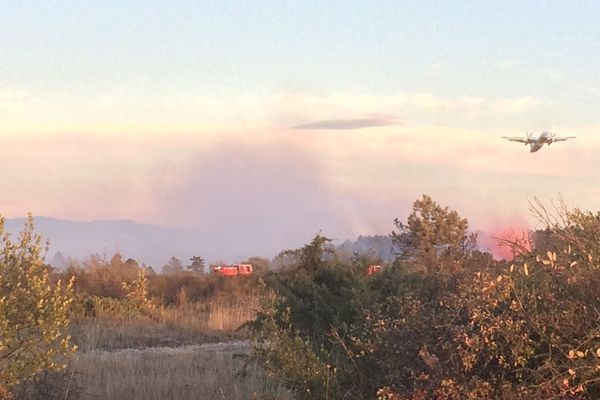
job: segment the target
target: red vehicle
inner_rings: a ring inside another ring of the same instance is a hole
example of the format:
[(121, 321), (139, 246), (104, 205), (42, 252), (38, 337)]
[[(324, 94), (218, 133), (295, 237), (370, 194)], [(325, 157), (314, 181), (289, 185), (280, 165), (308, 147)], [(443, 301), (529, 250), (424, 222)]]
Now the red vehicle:
[(253, 268), (251, 264), (236, 264), (232, 265), (219, 265), (211, 267), (212, 271), (217, 274), (224, 276), (249, 275), (253, 273)]
[(382, 271), (382, 269), (381, 265), (369, 265), (367, 269), (367, 275), (371, 276), (372, 275), (383, 272)]

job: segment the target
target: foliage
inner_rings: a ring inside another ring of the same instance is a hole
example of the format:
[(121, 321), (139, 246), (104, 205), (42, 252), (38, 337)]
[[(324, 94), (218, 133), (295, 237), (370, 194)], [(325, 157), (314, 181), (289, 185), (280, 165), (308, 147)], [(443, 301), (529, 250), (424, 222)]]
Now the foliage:
[(3, 219), (0, 218), (0, 308), (0, 390), (6, 397), (10, 388), (24, 379), (30, 378), (43, 369), (59, 369), (63, 367), (59, 358), (74, 351), (70, 338), (65, 332), (69, 322), (68, 315), (73, 296), (73, 279), (65, 286), (59, 281), (54, 285), (50, 284), (47, 269), (45, 265), (40, 236), (34, 233), (33, 221), (31, 215), (17, 241), (13, 242), (3, 228)]
[(366, 282), (362, 279), (367, 268), (363, 259), (349, 265), (340, 264), (334, 257), (327, 257), (329, 239), (318, 234), (312, 241), (301, 249), (293, 251), (296, 255), (298, 262), (286, 271), (277, 274), (273, 273), (265, 276), (265, 280), (269, 286), (275, 290), (283, 300), (279, 306), (279, 312), (283, 316), (285, 309), (290, 309), (289, 317), (292, 323), (301, 333), (311, 337), (319, 345), (326, 345), (329, 341), (323, 333), (328, 331), (332, 326), (342, 330), (358, 315), (361, 294), (366, 288)]
[(136, 261), (132, 259), (122, 262), (122, 256), (118, 253), (112, 257), (110, 262), (103, 256), (96, 254), (90, 255), (86, 261), (81, 265), (73, 264), (68, 267), (60, 276), (68, 279), (75, 276), (75, 285), (74, 287), (77, 292), (84, 292), (89, 295), (103, 297), (108, 297), (120, 299), (124, 298), (126, 294), (123, 289), (123, 282), (131, 282), (137, 278), (138, 271), (139, 267)]
[(280, 311), (275, 297), (271, 295), (263, 299), (262, 311), (254, 322), (247, 324), (260, 332), (260, 339), (255, 343), (254, 352), (254, 359), (260, 360), (267, 371), (283, 381), (285, 385), (295, 391), (295, 398), (299, 400), (308, 400), (316, 398), (327, 398), (337, 390), (335, 377), (336, 369), (326, 362), (328, 355), (324, 347), (315, 348), (314, 343), (293, 329), (290, 320), (290, 307)]
[(148, 296), (148, 281), (145, 269), (139, 268), (137, 277), (132, 283), (123, 282), (123, 288), (126, 294), (125, 298), (128, 303), (141, 310), (153, 309), (154, 305), (150, 300)]
[(191, 264), (185, 268), (191, 271), (197, 273), (202, 273), (206, 272), (205, 269), (206, 264), (204, 258), (203, 258), (199, 256), (194, 256), (190, 258)]
[(600, 268), (600, 212), (594, 212), (568, 208), (562, 199), (559, 199), (558, 204), (553, 204), (553, 210), (549, 210), (539, 199), (535, 199), (530, 205), (530, 211), (544, 227), (542, 238), (543, 248), (539, 248), (541, 243), (538, 243), (538, 250), (549, 251), (555, 251), (569, 247), (571, 254), (579, 260), (590, 263)]
[(476, 248), (476, 236), (468, 233), (468, 220), (460, 217), (456, 211), (441, 206), (425, 194), (421, 199), (414, 201), (413, 210), (405, 223), (396, 218), (394, 222), (399, 231), (391, 233), (394, 244), (399, 250), (399, 254), (402, 260), (411, 262), (415, 267), (428, 268), (438, 267), (441, 261), (458, 261), (466, 254)]
[[(239, 276), (234, 279), (218, 276), (214, 274), (198, 274), (183, 270), (160, 274), (152, 274), (148, 268), (144, 268), (148, 299), (157, 305), (172, 306), (178, 304), (178, 297), (183, 289), (189, 302), (195, 303), (218, 297), (229, 297), (240, 299), (256, 295), (259, 289), (256, 276)], [(52, 275), (65, 281), (75, 277), (74, 291), (83, 299), (89, 297), (108, 298), (120, 301), (126, 300), (128, 293), (127, 288), (139, 280), (140, 267), (123, 267), (127, 262), (120, 267), (113, 267), (101, 261), (94, 264), (80, 267), (72, 266), (64, 271)]]
[(176, 257), (172, 256), (167, 264), (162, 267), (162, 272), (165, 274), (173, 274), (182, 273), (184, 270), (184, 268), (181, 260)]
[(282, 378), (293, 391), (298, 399), (335, 398), (345, 380), (338, 373), (338, 361), (342, 361), (341, 350), (334, 340), (334, 335), (345, 335), (351, 325), (360, 315), (363, 296), (367, 296), (366, 266), (368, 259), (356, 258), (348, 265), (342, 264), (328, 252), (331, 240), (321, 235), (316, 235), (311, 242), (302, 248), (284, 253), (288, 258), (296, 261), (278, 273), (269, 273), (264, 277), (265, 285), (277, 294), (265, 302), (255, 321), (249, 325), (256, 334), (256, 355), (270, 372)]
[[(419, 400), (424, 399), (600, 399), (600, 306), (597, 244), (600, 240), (600, 214), (566, 210), (546, 228), (550, 247), (541, 253), (523, 248), (515, 263), (495, 262), (487, 255), (472, 250), (466, 220), (425, 198), (416, 203), (408, 224), (396, 224), (404, 229), (394, 237), (403, 245), (403, 252), (393, 266), (372, 277), (361, 275), (358, 264), (343, 264), (322, 254), (325, 238), (318, 236), (310, 244), (295, 252), (297, 264), (278, 275), (266, 275), (265, 282), (274, 295), (251, 325), (256, 331), (256, 355), (270, 372), (282, 378), (298, 398)], [(445, 245), (440, 251), (434, 246)]]
[(242, 262), (242, 264), (251, 264), (253, 267), (253, 271), (255, 274), (262, 275), (266, 273), (272, 269), (271, 260), (268, 258), (256, 256), (253, 256)]

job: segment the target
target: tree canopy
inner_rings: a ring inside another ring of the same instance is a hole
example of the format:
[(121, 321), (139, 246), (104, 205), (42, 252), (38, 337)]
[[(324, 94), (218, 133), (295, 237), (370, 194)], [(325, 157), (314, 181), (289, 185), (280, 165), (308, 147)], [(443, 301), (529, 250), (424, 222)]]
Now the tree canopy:
[(397, 218), (393, 221), (398, 231), (392, 231), (392, 238), (399, 255), (402, 260), (425, 265), (432, 264), (441, 257), (449, 257), (453, 259), (458, 259), (476, 248), (476, 235), (468, 233), (468, 220), (459, 216), (457, 212), (447, 207), (443, 207), (426, 195), (413, 203), (412, 212), (408, 217), (407, 221), (403, 222)]

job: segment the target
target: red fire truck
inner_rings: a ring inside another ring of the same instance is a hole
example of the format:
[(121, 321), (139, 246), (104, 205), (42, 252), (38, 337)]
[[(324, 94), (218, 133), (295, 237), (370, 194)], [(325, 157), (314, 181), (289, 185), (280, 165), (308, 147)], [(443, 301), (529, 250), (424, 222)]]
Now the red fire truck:
[(253, 271), (253, 268), (251, 264), (236, 264), (232, 265), (220, 265), (212, 266), (211, 268), (214, 273), (224, 276), (251, 275)]
[(381, 265), (369, 265), (367, 269), (367, 275), (371, 276), (372, 275), (382, 272), (382, 268)]

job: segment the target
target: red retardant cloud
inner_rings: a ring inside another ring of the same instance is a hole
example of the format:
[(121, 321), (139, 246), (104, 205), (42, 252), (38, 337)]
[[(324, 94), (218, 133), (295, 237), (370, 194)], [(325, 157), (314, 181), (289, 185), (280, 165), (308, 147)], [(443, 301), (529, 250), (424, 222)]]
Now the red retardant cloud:
[(527, 227), (519, 226), (515, 227), (506, 227), (493, 229), (488, 233), (482, 233), (478, 235), (479, 246), (482, 250), (490, 252), (495, 259), (502, 259), (511, 260), (514, 258), (513, 249), (509, 244), (514, 243), (518, 244), (518, 251), (530, 251), (531, 247), (529, 239), (529, 235)]

